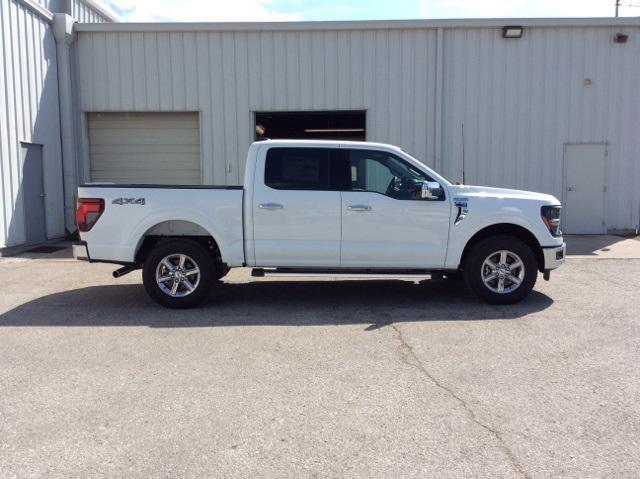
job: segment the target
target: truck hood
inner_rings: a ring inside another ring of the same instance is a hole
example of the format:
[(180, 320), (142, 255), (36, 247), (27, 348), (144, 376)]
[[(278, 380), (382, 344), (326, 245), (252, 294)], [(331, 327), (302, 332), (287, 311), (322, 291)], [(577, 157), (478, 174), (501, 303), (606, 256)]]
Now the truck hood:
[(497, 199), (507, 199), (530, 200), (539, 202), (542, 204), (559, 205), (560, 201), (552, 195), (521, 190), (498, 188), (468, 185), (453, 185), (448, 188), (454, 197), (496, 198)]

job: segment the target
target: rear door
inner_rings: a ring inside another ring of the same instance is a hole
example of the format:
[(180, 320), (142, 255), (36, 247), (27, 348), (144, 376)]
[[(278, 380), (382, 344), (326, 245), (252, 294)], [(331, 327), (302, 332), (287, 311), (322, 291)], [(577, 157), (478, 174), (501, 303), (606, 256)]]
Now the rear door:
[(340, 250), (341, 206), (340, 191), (329, 191), (329, 148), (290, 148), (274, 147), (259, 156), (254, 180), (253, 207), (253, 232), (256, 266), (323, 267), (337, 267), (340, 263)]
[(439, 200), (423, 200), (420, 194), (423, 182), (432, 179), (395, 154), (382, 151), (355, 149), (341, 150), (341, 162), (348, 162), (350, 170), (350, 184), (347, 191), (342, 191), (342, 228), (341, 267), (420, 268), (443, 268), (445, 259), (448, 237), (450, 210), (448, 198), (443, 197)]

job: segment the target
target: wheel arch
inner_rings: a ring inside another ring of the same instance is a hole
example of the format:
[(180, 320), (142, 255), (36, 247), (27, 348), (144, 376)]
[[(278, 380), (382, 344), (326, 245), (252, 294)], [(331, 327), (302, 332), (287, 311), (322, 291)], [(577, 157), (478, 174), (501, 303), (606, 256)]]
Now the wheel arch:
[(534, 234), (529, 230), (522, 226), (511, 223), (500, 223), (484, 227), (474, 234), (467, 242), (463, 250), (458, 268), (463, 268), (469, 253), (475, 244), (484, 239), (493, 236), (509, 236), (518, 238), (527, 244), (534, 253), (538, 267), (538, 270), (542, 272), (544, 268), (544, 254), (541, 246)]
[(219, 244), (214, 235), (211, 231), (194, 221), (178, 219), (160, 221), (148, 227), (138, 238), (135, 250), (135, 262), (139, 264), (143, 263), (150, 251), (161, 241), (172, 239), (183, 239), (187, 238), (198, 242), (209, 250), (217, 264), (222, 265), (222, 252)]

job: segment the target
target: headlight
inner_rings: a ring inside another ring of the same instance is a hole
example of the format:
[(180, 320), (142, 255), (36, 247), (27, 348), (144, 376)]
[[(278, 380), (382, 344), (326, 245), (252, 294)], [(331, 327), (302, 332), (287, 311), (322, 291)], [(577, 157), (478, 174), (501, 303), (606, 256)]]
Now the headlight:
[(552, 236), (557, 237), (562, 236), (562, 232), (560, 228), (560, 221), (561, 206), (543, 206), (541, 209), (541, 215), (542, 219)]

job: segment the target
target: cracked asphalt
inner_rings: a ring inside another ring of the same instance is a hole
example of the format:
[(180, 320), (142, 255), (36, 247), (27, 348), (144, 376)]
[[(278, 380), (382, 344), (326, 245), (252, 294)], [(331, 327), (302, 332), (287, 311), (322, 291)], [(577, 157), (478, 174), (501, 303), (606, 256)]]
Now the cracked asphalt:
[(640, 259), (571, 259), (545, 283), (540, 276), (534, 293), (523, 303), (503, 308), (479, 303), (460, 284), (446, 280), (425, 281), (249, 280), (247, 270), (233, 271), (201, 310), (165, 311), (146, 297), (137, 272), (117, 280), (110, 277), (113, 266), (83, 264), (55, 256), (34, 260), (2, 259), (0, 265), (0, 477), (293, 477), (516, 477), (535, 478), (638, 477), (640, 464), (640, 316), (638, 312)]

